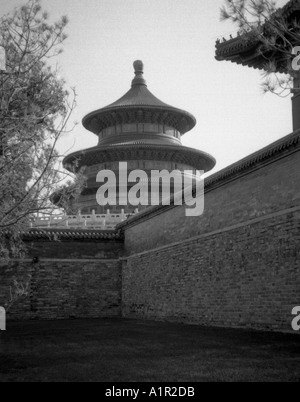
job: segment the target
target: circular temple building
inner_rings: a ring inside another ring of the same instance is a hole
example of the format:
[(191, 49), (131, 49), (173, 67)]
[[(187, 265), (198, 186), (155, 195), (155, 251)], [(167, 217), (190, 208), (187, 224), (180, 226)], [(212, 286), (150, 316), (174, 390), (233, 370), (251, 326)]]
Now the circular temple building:
[[(147, 207), (140, 205), (132, 205), (100, 206), (97, 201), (96, 196), (101, 183), (97, 182), (97, 175), (100, 170), (112, 170), (118, 179), (119, 175), (119, 162), (127, 162), (128, 173), (139, 168), (149, 174), (153, 170), (181, 171), (192, 170), (195, 174), (197, 170), (207, 172), (215, 166), (215, 158), (204, 152), (183, 146), (181, 142), (181, 137), (195, 126), (196, 120), (194, 116), (183, 110), (171, 106), (159, 100), (148, 90), (146, 82), (143, 76), (143, 63), (135, 60), (134, 65), (135, 75), (130, 90), (117, 101), (107, 106), (92, 112), (83, 118), (83, 126), (98, 136), (98, 146), (69, 154), (64, 160), (64, 167), (70, 171), (77, 172), (83, 168), (87, 180), (86, 187), (81, 194), (77, 205), (82, 214), (90, 214), (94, 212), (98, 214), (106, 213), (108, 209), (114, 213), (120, 213), (122, 209), (127, 213), (131, 213), (136, 207), (141, 210)], [(129, 188), (135, 184), (127, 184)], [(117, 185), (117, 194), (120, 189)]]

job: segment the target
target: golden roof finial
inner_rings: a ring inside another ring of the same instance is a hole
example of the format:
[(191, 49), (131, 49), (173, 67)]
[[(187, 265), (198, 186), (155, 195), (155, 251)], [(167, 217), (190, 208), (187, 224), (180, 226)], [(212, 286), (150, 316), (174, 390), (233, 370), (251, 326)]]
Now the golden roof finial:
[(132, 82), (132, 86), (139, 85), (143, 85), (147, 86), (145, 79), (143, 78), (144, 66), (143, 62), (141, 60), (137, 60), (135, 61), (134, 61), (133, 65), (135, 72), (135, 77)]

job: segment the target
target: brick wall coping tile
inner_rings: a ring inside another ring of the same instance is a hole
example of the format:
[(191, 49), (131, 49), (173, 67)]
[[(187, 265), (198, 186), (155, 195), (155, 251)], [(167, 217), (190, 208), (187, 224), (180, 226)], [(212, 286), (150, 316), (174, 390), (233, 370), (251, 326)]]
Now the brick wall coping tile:
[(24, 240), (38, 239), (51, 240), (107, 240), (118, 240), (123, 241), (124, 236), (120, 230), (114, 231), (88, 230), (60, 229), (55, 229), (31, 229), (27, 231), (22, 232), (22, 236)]
[(73, 264), (85, 264), (83, 263), (94, 264), (94, 263), (101, 264), (109, 265), (112, 263), (118, 263), (122, 260), (120, 258), (118, 259), (52, 259), (40, 258), (38, 262), (37, 263), (33, 263), (33, 259), (29, 259), (28, 258), (24, 259), (11, 259), (9, 264), (5, 263), (0, 263), (0, 268), (2, 267), (6, 267), (9, 265), (17, 263), (21, 265), (22, 264), (30, 264), (38, 266), (43, 266), (43, 264), (52, 263)]
[[(205, 179), (205, 194), (215, 189), (250, 173), (287, 156), (300, 151), (300, 130), (297, 130), (286, 136), (248, 156), (210, 176)], [(149, 219), (153, 218), (155, 216), (163, 213), (170, 209), (178, 207), (177, 205), (172, 204), (164, 206), (162, 205), (150, 207), (116, 226), (119, 231), (123, 232), (127, 229)]]
[(290, 208), (273, 213), (257, 218), (250, 220), (221, 229), (210, 232), (185, 239), (165, 245), (152, 249), (122, 257), (118, 260), (126, 261), (130, 258), (135, 257), (140, 257), (147, 254), (157, 252), (179, 246), (182, 246), (184, 244), (220, 234), (238, 229), (255, 224), (278, 217), (299, 211), (300, 211), (300, 206)]

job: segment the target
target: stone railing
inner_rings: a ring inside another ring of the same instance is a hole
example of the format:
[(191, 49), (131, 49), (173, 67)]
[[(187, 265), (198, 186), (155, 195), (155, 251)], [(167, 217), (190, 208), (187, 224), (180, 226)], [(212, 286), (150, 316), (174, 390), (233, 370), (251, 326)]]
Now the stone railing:
[(94, 210), (91, 214), (81, 215), (80, 211), (77, 215), (57, 215), (37, 217), (31, 221), (31, 227), (36, 228), (59, 228), (86, 229), (109, 230), (114, 230), (116, 226), (130, 217), (139, 212), (137, 208), (134, 213), (125, 213), (123, 209), (120, 214), (111, 214), (109, 209), (106, 214), (96, 214)]

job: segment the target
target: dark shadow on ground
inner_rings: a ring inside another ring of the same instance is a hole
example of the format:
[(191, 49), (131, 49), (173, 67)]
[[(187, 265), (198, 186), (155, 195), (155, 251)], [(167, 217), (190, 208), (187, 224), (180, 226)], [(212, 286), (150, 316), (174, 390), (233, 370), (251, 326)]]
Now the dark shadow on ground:
[(12, 323), (8, 322), (7, 331), (0, 331), (0, 381), (97, 381), (101, 382), (170, 381), (174, 382), (233, 381), (300, 381), (300, 335), (256, 332), (252, 331), (201, 327), (177, 324), (119, 319), (103, 319), (97, 320), (52, 321), (36, 321)]

